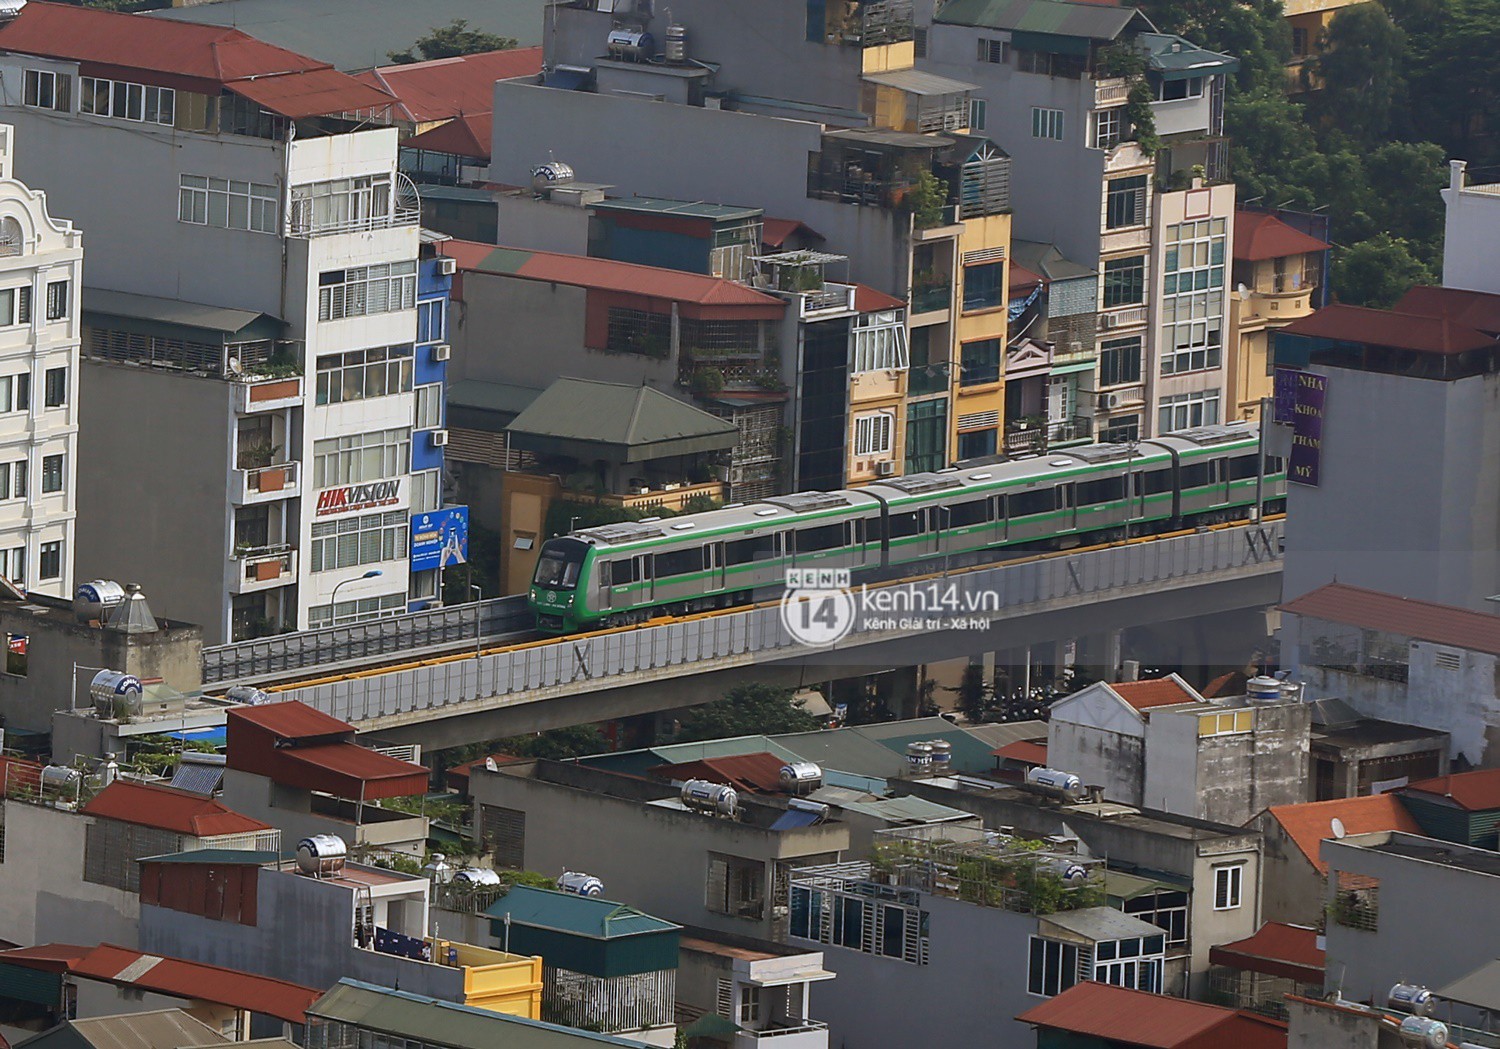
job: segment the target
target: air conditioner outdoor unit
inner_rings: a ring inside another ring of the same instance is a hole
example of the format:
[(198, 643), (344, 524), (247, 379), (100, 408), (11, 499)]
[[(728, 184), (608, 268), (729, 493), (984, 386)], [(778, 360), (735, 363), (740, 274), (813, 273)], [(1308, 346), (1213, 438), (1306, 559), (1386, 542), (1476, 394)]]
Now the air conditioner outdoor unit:
[(876, 463), (876, 471), (878, 476), (883, 478), (895, 476), (896, 471), (896, 462), (889, 460), (884, 460)]
[(1106, 330), (1110, 330), (1116, 327), (1118, 322), (1118, 316), (1111, 314), (1105, 314), (1100, 318), (1102, 327)]
[(437, 261), (437, 267), (439, 275), (448, 276), (453, 276), (456, 272), (456, 258), (446, 257), (439, 257)]
[(444, 447), (448, 442), (448, 431), (444, 429), (431, 430), (431, 442), (433, 447)]
[(1103, 395), (1104, 405), (1105, 409), (1111, 411), (1121, 407), (1124, 403), (1124, 397), (1120, 394), (1116, 392), (1108, 392)]
[(432, 360), (439, 362), (450, 360), (451, 348), (450, 344), (444, 343), (434, 344), (431, 350)]

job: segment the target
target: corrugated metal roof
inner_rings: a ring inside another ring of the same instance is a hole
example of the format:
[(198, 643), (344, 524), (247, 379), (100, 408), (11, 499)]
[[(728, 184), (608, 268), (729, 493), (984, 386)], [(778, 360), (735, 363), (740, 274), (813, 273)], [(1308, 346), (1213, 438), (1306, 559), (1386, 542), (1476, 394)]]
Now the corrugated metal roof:
[(1500, 294), (1441, 287), (1419, 285), (1410, 289), (1393, 307), (1396, 311), (1426, 316), (1443, 317), (1485, 333), (1500, 334)]
[(1075, 910), (1055, 912), (1038, 920), (1044, 925), (1056, 928), (1093, 942), (1158, 935), (1162, 932), (1155, 926), (1110, 907), (1098, 906)]
[(82, 310), (87, 313), (147, 320), (210, 331), (224, 335), (236, 335), (257, 322), (268, 321), (280, 327), (280, 322), (265, 314), (145, 295), (87, 288), (82, 295)]
[(519, 414), (541, 394), (543, 390), (481, 380), (464, 379), (447, 384), (447, 402), (451, 405), (513, 415)]
[(933, 21), (945, 24), (1030, 32), (1113, 41), (1135, 18), (1150, 26), (1134, 8), (1085, 3), (1071, 3), (1060, 0), (949, 0), (940, 9)]
[(96, 1049), (188, 1049), (225, 1044), (228, 1040), (205, 1024), (177, 1008), (154, 1011), (67, 1021), (71, 1030)]
[(1229, 74), (1238, 70), (1239, 60), (1231, 56), (1207, 50), (1178, 35), (1155, 33), (1139, 33), (1136, 38), (1136, 46), (1145, 51), (1151, 68), (1165, 75), (1168, 80), (1212, 74)]
[(1185, 891), (1190, 887), (1154, 878), (1145, 877), (1120, 871), (1106, 869), (1104, 873), (1104, 885), (1106, 894), (1111, 898), (1128, 901), (1146, 894), (1164, 890), (1171, 891)]
[(1289, 978), (1303, 983), (1322, 985), (1326, 958), (1325, 951), (1317, 946), (1318, 932), (1313, 928), (1269, 921), (1248, 938), (1210, 948), (1210, 962), (1248, 971)]
[(1020, 1022), (1105, 1040), (1113, 1044), (1156, 1049), (1285, 1049), (1287, 1041), (1286, 1025), (1219, 1006), (1094, 982), (1083, 982), (1016, 1017)]
[(492, 143), (493, 115), (487, 111), (483, 113), (461, 115), (404, 141), (402, 145), (407, 148), (424, 150), (455, 155), (472, 159), (488, 161), (491, 157)]
[(228, 88), (277, 113), (294, 118), (357, 110), (382, 109), (393, 103), (390, 95), (333, 69), (330, 65), (251, 37), (239, 29), (146, 19), (139, 16), (34, 0), (0, 31), (0, 50), (137, 71), (149, 82), (153, 75), (183, 77)]
[(993, 749), (1018, 740), (1046, 740), (1049, 725), (1045, 721), (1029, 719), (1024, 721), (983, 723), (962, 726), (964, 731), (978, 738)]
[(865, 74), (862, 79), (867, 82), (895, 88), (909, 94), (921, 96), (934, 96), (963, 93), (977, 90), (977, 85), (915, 69), (905, 69), (876, 73)]
[(139, 862), (182, 864), (238, 865), (249, 866), (264, 866), (277, 863), (281, 857), (277, 852), (264, 850), (216, 849), (202, 849), (142, 858)]
[(1423, 316), (1335, 303), (1295, 321), (1279, 330), (1288, 334), (1442, 355), (1452, 355), (1495, 346), (1496, 338), (1443, 317)]
[(499, 51), (490, 51), (401, 65), (386, 65), (357, 75), (355, 79), (396, 96), (398, 116), (416, 124), (476, 113), (487, 113), (492, 109), (495, 81), (540, 75), (543, 61), (543, 47), (536, 46)]
[(233, 811), (217, 800), (155, 784), (115, 780), (81, 808), (84, 814), (201, 838), (228, 834), (251, 833), (271, 829), (268, 824)]
[(722, 756), (661, 765), (648, 770), (652, 776), (673, 781), (685, 781), (691, 779), (704, 779), (759, 793), (780, 793), (780, 771), (786, 761), (766, 751), (745, 754)]
[(638, 196), (629, 198), (608, 199), (592, 206), (596, 212), (626, 212), (681, 216), (719, 221), (747, 220), (760, 217), (763, 213), (761, 208), (729, 205), (703, 201), (690, 201)]
[(764, 217), (762, 221), (762, 244), (781, 248), (794, 233), (799, 233), (816, 240), (823, 241), (824, 237), (800, 221), (770, 217)]
[(842, 808), (884, 820), (895, 825), (907, 825), (928, 824), (975, 818), (972, 813), (947, 806), (915, 796), (910, 795), (898, 797), (848, 801), (839, 803)]
[(1106, 686), (1137, 711), (1143, 711), (1156, 707), (1201, 701), (1202, 697), (1175, 673), (1164, 678), (1114, 683)]
[(309, 1014), (364, 1029), (458, 1049), (575, 1049), (581, 1041), (640, 1049), (640, 1042), (517, 1017), (343, 978), (309, 1010)]
[(1394, 794), (1382, 794), (1284, 806), (1273, 806), (1267, 810), (1271, 818), (1277, 822), (1310, 863), (1321, 873), (1327, 874), (1327, 866), (1320, 856), (1321, 840), (1335, 837), (1331, 822), (1337, 817), (1347, 834), (1359, 834), (1380, 831), (1403, 831), (1416, 834), (1422, 834), (1420, 825)]
[(597, 444), (632, 450), (641, 458), (733, 447), (739, 433), (735, 425), (652, 388), (566, 377), (556, 380), (508, 425), (507, 430), (513, 434)]
[(1423, 780), (1410, 783), (1398, 793), (1417, 792), (1445, 797), (1461, 808), (1468, 811), (1484, 811), (1500, 809), (1500, 769), (1482, 769)]
[[(1403, 597), (1341, 583), (1330, 583), (1280, 606), (1283, 611), (1365, 629), (1387, 632), (1420, 640), (1500, 656), (1500, 617), (1447, 605)], [(1319, 315), (1337, 307), (1326, 307)]]
[(992, 755), (998, 758), (1036, 765), (1045, 765), (1047, 760), (1047, 745), (1045, 741), (1017, 740), (995, 749)]
[(1484, 964), (1454, 981), (1435, 990), (1434, 994), (1445, 1000), (1472, 1006), (1492, 1012), (1500, 1012), (1500, 959)]
[(85, 946), (60, 943), (50, 943), (0, 952), (0, 962), (7, 962), (45, 971), (59, 973), (66, 971), (89, 953), (93, 948)]
[(416, 779), (420, 781), (415, 790), (407, 791), (408, 795), (425, 793), (428, 774), (426, 768), (353, 743), (332, 743), (318, 746), (287, 748), (279, 752), (285, 759), (336, 773), (343, 776), (367, 782)]
[(305, 1023), (305, 1010), (322, 995), (319, 990), (284, 981), (191, 961), (149, 954), (110, 944), (101, 944), (70, 967), (73, 974), (185, 999), (206, 1001), (273, 1017), (295, 1024)]
[(487, 917), (502, 919), (509, 913), (512, 922), (598, 939), (607, 939), (674, 931), (681, 927), (654, 917), (629, 906), (597, 897), (588, 897), (530, 886), (516, 885), (483, 912)]
[(231, 722), (237, 719), (260, 726), (283, 738), (290, 739), (317, 738), (338, 735), (351, 735), (355, 730), (351, 725), (296, 700), (290, 700), (260, 705), (230, 708), (227, 715)]
[(1330, 245), (1296, 229), (1269, 213), (1237, 208), (1234, 218), (1233, 257), (1238, 260), (1257, 261), (1327, 251)]

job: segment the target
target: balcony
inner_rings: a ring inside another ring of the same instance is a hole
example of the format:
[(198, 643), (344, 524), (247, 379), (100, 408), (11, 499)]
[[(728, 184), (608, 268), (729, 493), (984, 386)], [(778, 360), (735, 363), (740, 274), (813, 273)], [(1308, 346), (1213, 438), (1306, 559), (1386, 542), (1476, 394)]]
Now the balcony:
[(1047, 443), (1049, 447), (1086, 442), (1093, 438), (1093, 418), (1088, 416), (1074, 416), (1057, 420), (1047, 420)]
[(297, 550), (286, 543), (273, 546), (238, 550), (231, 556), (236, 565), (230, 589), (232, 593), (241, 594), (262, 591), (285, 585), (295, 581), (297, 569)]
[(287, 377), (249, 378), (236, 383), (235, 409), (242, 414), (279, 410), (300, 405), (303, 401), (303, 378), (299, 375)]
[(932, 394), (944, 394), (949, 391), (950, 381), (950, 366), (946, 361), (924, 365), (913, 363), (909, 369), (908, 396), (918, 396)]
[(761, 1046), (771, 1049), (826, 1049), (829, 1043), (828, 1026), (822, 1022), (804, 1019), (787, 1021), (756, 1030), (743, 1029), (735, 1034), (735, 1049), (750, 1049)]
[(305, 238), (415, 226), (420, 222), (421, 201), (415, 185), (405, 174), (396, 173), (392, 184), (388, 187), (383, 184), (373, 192), (368, 186), (363, 193), (357, 192), (351, 195), (348, 210), (355, 213), (346, 217), (335, 219), (316, 217), (317, 203), (310, 197), (299, 197), (295, 190), (288, 214), (287, 233), (290, 237)]
[(666, 510), (680, 512), (686, 509), (689, 502), (703, 497), (722, 503), (727, 495), (724, 483), (718, 481), (694, 484), (671, 484), (656, 488), (648, 488), (625, 494), (606, 494), (599, 497), (598, 502), (603, 505), (632, 509)]
[(1100, 329), (1106, 331), (1147, 324), (1148, 312), (1144, 305), (1121, 309), (1113, 309), (1100, 315)]
[(1102, 108), (1122, 104), (1128, 100), (1129, 90), (1129, 84), (1125, 78), (1121, 77), (1094, 80), (1095, 93), (1094, 108)]
[(855, 308), (855, 297), (856, 289), (854, 285), (827, 282), (820, 289), (802, 292), (800, 296), (800, 316), (805, 319), (832, 313), (853, 312)]
[(1259, 285), (1242, 298), (1243, 306), (1242, 323), (1253, 320), (1285, 323), (1309, 315), (1313, 310), (1311, 299), (1316, 286), (1309, 283), (1295, 288), (1290, 280), (1279, 280)]
[(245, 505), (297, 497), (300, 493), (300, 464), (296, 461), (238, 470), (240, 481), (238, 504)]
[(952, 282), (945, 281), (939, 284), (916, 285), (911, 291), (911, 314), (919, 314), (945, 311), (951, 309), (952, 299)]

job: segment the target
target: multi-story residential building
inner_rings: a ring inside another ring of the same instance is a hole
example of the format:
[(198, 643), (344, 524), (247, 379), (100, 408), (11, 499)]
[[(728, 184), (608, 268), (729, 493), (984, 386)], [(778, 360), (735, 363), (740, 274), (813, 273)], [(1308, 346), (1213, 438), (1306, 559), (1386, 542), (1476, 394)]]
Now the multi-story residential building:
[(678, 976), (678, 1010), (685, 1017), (697, 1014), (693, 1022), (680, 1025), (690, 1042), (698, 1030), (708, 1033), (727, 1020), (740, 1028), (733, 1034), (732, 1049), (756, 1049), (765, 1045), (788, 1049), (827, 1049), (830, 1043), (828, 1025), (816, 1017), (810, 998), (814, 986), (836, 978), (836, 974), (824, 967), (824, 952), (688, 929), (681, 939)]
[(1284, 222), (1276, 214), (1237, 208), (1234, 223), (1232, 281), (1227, 348), (1229, 352), (1226, 419), (1259, 420), (1262, 401), (1273, 394), (1274, 359), (1270, 347), (1271, 332), (1325, 304), (1329, 244)]
[(1467, 174), (1467, 161), (1450, 161), (1450, 185), (1441, 193), (1445, 206), (1443, 285), (1450, 288), (1500, 294), (1500, 278), (1493, 263), (1492, 249), (1500, 232), (1500, 180), (1486, 183), (1472, 182)]
[[(970, 132), (995, 136), (1012, 158), (1011, 196), (1016, 212), (1014, 236), (1053, 245), (1071, 262), (1098, 271), (1096, 342), (1074, 353), (1094, 352), (1098, 367), (1063, 372), (1048, 419), (1073, 422), (1072, 435), (1108, 431), (1113, 439), (1129, 439), (1224, 419), (1227, 284), (1234, 192), (1226, 180), (1227, 143), (1222, 136), (1223, 83), (1237, 61), (1159, 33), (1134, 8), (1037, 0), (1002, 7), (982, 0), (957, 0), (942, 6), (927, 26), (919, 10), (919, 68), (972, 81)], [(1147, 113), (1160, 147), (1150, 154), (1141, 146)], [(1130, 101), (1137, 82), (1149, 94)]]
[[(390, 97), (321, 63), (255, 40), (242, 32), (41, 3), (0, 29), (0, 68), (16, 86), (3, 101), (24, 142), (23, 169), (98, 237), (85, 291), (83, 407), (120, 424), (95, 427), (81, 456), (81, 570), (148, 580), (163, 607), (203, 625), (210, 644), (275, 631), (342, 623), (406, 610), (410, 587), (408, 521), (413, 507), (432, 503), (431, 482), (413, 478), (413, 433), (432, 401), (415, 393), (419, 270), (418, 203), (409, 181), (397, 172), (397, 130), (365, 129), (340, 115), (390, 105)], [(172, 418), (173, 426), (148, 427), (125, 422), (121, 403), (142, 418)], [(157, 512), (118, 513), (147, 491)], [(191, 516), (175, 509), (189, 500), (198, 508)]]
[[(82, 235), (71, 222), (51, 215), (45, 193), (15, 178), (16, 135), (13, 127), (0, 124), (0, 359), (4, 374), (0, 376), (0, 575), (22, 589), (59, 597), (71, 596), (76, 549), (74, 536), (77, 489), (79, 303), (82, 273)], [(27, 81), (22, 91), (30, 98), (50, 97), (56, 85), (39, 75)]]

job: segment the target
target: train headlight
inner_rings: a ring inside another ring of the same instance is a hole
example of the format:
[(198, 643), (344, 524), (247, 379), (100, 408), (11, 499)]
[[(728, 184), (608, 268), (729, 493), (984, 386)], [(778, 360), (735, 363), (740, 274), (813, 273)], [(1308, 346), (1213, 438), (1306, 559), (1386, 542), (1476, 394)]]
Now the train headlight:
[(569, 594), (566, 600), (566, 604), (569, 608), (574, 604), (574, 595)]

